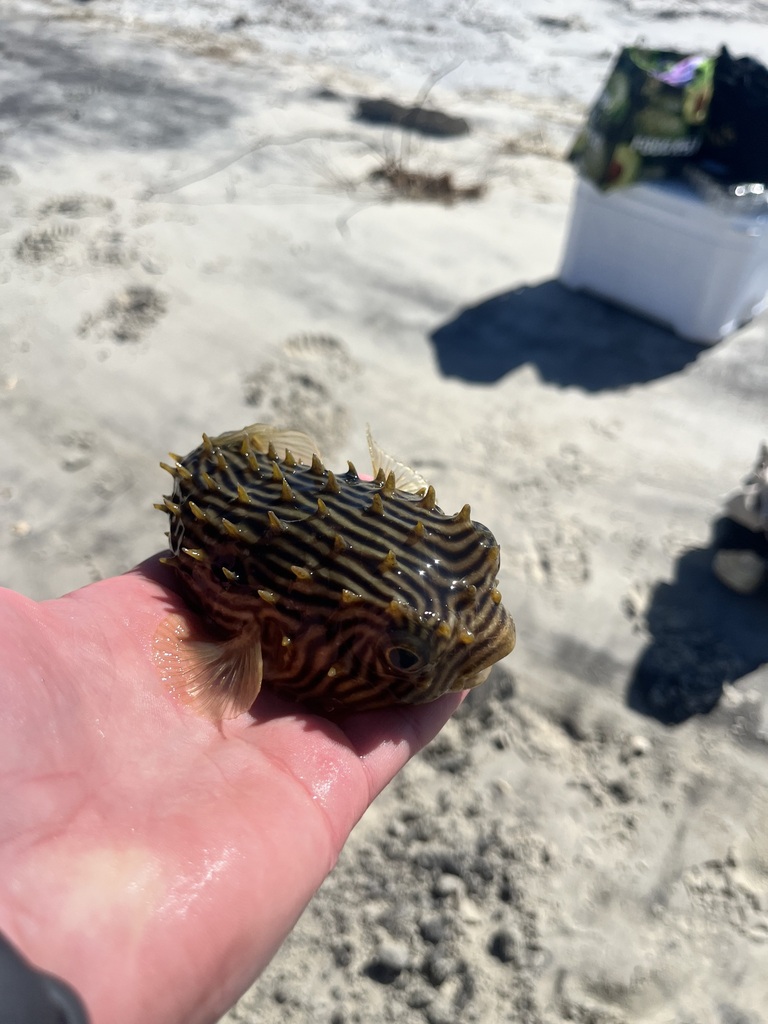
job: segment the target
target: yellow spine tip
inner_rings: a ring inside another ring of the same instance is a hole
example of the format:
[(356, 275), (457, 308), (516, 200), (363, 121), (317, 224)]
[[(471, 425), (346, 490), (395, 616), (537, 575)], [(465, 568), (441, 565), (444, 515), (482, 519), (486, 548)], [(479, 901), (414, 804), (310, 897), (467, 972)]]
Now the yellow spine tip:
[(436, 494), (433, 486), (429, 485), (425, 495), (419, 502), (419, 506), (429, 511), (435, 510), (436, 504)]
[(379, 493), (377, 493), (373, 496), (371, 504), (369, 507), (369, 511), (374, 514), (384, 516), (384, 508), (382, 499)]
[(184, 554), (193, 559), (201, 562), (206, 561), (207, 557), (204, 551), (200, 549), (186, 548), (185, 547), (181, 549)]
[(260, 588), (257, 592), (259, 597), (265, 602), (271, 605), (277, 604), (278, 598), (274, 592)]
[(391, 618), (401, 624), (405, 617), (405, 610), (402, 604), (396, 600), (392, 600), (387, 607), (387, 612)]
[(394, 472), (390, 471), (381, 489), (381, 493), (384, 497), (388, 498), (394, 495), (396, 488), (396, 480)]
[(328, 471), (326, 483), (324, 489), (325, 492), (335, 494), (340, 494), (340, 488), (336, 478), (332, 471)]
[(271, 509), (267, 512), (269, 527), (276, 531), (282, 531), (286, 528), (284, 526), (276, 515)]
[(406, 543), (409, 545), (413, 545), (422, 540), (425, 534), (425, 529), (422, 522), (418, 521), (413, 528), (406, 539)]
[(281, 500), (284, 502), (292, 502), (296, 499), (292, 491), (284, 477), (283, 479), (281, 491)]
[(251, 500), (247, 492), (241, 484), (237, 484), (237, 493), (238, 499), (241, 503), (246, 504), (251, 503)]
[(392, 571), (397, 568), (397, 560), (393, 551), (389, 550), (386, 556), (378, 565), (378, 569), (381, 574)]
[(240, 531), (238, 526), (222, 516), (221, 523), (225, 532), (234, 539), (240, 539), (241, 537)]
[(236, 582), (238, 578), (237, 574), (226, 567), (222, 567), (222, 572), (226, 579), (231, 582)]
[(205, 512), (194, 502), (190, 500), (188, 503), (188, 508), (197, 519), (203, 521), (207, 519)]

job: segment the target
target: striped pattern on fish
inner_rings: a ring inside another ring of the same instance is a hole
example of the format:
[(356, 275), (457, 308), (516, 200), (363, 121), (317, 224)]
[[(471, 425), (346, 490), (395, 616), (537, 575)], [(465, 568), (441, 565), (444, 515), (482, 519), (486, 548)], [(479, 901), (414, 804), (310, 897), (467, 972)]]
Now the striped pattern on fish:
[(401, 703), (422, 703), (481, 682), (491, 665), (514, 647), (514, 624), (503, 608), (497, 586), (500, 550), (488, 528), (471, 520), (469, 505), (451, 517), (437, 507), (434, 491), (422, 478), (371, 445), (376, 479), (363, 481), (350, 463), (347, 473), (336, 475), (323, 466), (315, 444), (305, 435), (258, 425), (208, 439), (186, 457), (173, 456), (174, 493), (157, 506), (170, 514), (170, 560), (189, 599), (219, 638), (215, 643), (189, 645), (197, 663), (189, 691), (194, 702), (214, 718), (232, 717), (251, 706), (263, 679), (274, 691), (313, 708), (361, 710)]

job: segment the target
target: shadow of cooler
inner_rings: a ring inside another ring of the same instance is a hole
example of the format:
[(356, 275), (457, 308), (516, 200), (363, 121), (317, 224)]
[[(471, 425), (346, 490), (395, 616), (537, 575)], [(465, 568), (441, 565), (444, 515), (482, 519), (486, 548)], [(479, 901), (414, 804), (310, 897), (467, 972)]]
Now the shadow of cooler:
[(707, 344), (715, 343), (768, 307), (768, 208), (757, 213), (733, 213), (726, 204), (716, 204), (703, 199), (693, 188), (682, 182), (642, 183), (605, 193), (579, 177), (573, 201), (571, 223), (560, 275), (561, 283), (573, 289), (584, 290), (668, 326), (684, 338)]

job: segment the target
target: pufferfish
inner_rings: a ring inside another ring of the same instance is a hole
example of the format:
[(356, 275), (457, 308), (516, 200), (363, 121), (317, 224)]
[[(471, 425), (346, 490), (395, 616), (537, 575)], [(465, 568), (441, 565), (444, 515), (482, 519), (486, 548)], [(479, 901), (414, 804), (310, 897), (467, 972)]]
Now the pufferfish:
[(493, 664), (513, 650), (516, 630), (498, 591), (499, 547), (488, 528), (472, 520), (468, 504), (452, 517), (438, 508), (433, 487), (414, 471), (383, 453), (368, 435), (374, 479), (362, 480), (351, 462), (346, 473), (336, 475), (324, 466), (314, 441), (304, 433), (257, 424), (212, 438), (204, 434), (202, 444), (185, 457), (171, 455), (175, 465), (160, 464), (174, 477), (173, 493), (155, 507), (169, 514), (171, 556), (163, 560), (174, 569), (188, 602), (201, 615), (214, 640), (186, 642), (190, 663), (186, 693), (194, 706), (215, 720), (235, 717), (252, 706), (264, 681), (277, 694), (323, 712), (376, 709), (395, 704), (419, 704), (481, 684)]

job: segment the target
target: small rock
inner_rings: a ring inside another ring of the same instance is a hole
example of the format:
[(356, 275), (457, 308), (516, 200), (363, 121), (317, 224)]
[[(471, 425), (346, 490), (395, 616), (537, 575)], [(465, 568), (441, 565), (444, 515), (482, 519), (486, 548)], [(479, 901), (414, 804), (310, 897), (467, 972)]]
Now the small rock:
[(471, 899), (467, 898), (460, 901), (459, 912), (462, 921), (468, 924), (475, 924), (480, 922), (483, 918), (482, 912), (478, 906)]
[(409, 951), (407, 945), (404, 943), (386, 939), (379, 946), (377, 953), (378, 961), (387, 967), (398, 972), (404, 969), (409, 964)]
[(463, 889), (463, 880), (454, 874), (444, 873), (436, 881), (434, 887), (434, 892), (436, 896), (444, 897), (460, 893)]
[(408, 947), (403, 943), (385, 938), (380, 944), (374, 957), (365, 969), (366, 975), (381, 984), (390, 984), (397, 978), (404, 968), (408, 966), (410, 958)]
[(627, 763), (636, 758), (644, 756), (651, 750), (651, 742), (647, 737), (640, 735), (634, 735), (627, 738), (622, 746), (620, 754), (620, 758), (623, 763)]

